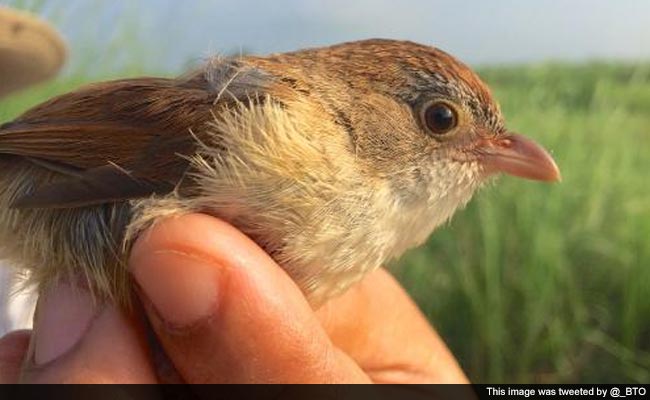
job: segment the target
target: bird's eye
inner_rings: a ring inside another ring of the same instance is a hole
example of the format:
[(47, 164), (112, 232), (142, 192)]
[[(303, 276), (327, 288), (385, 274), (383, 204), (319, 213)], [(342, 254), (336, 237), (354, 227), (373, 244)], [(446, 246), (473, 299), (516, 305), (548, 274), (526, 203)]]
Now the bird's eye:
[(436, 135), (443, 135), (456, 127), (458, 120), (456, 112), (449, 104), (441, 102), (430, 104), (425, 110), (423, 116), (424, 122), (426, 126), (430, 131), (432, 133)]

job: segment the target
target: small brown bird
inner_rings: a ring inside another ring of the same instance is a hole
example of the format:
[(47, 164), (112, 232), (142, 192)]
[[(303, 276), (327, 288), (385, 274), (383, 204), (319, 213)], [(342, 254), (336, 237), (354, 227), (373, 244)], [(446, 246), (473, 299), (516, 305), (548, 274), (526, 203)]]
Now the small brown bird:
[(60, 278), (85, 277), (97, 296), (126, 304), (130, 294), (129, 277), (124, 264), (134, 238), (159, 218), (198, 211), (225, 219), (255, 240), (288, 272), (315, 306), (346, 289), (380, 264), (423, 242), (436, 227), (451, 217), (490, 176), (500, 172), (531, 179), (550, 181), (559, 179), (559, 170), (551, 157), (535, 142), (506, 130), (500, 111), (485, 84), (466, 66), (439, 49), (410, 42), (387, 40), (367, 40), (264, 57), (214, 58), (195, 71), (176, 79), (138, 78), (94, 84), (47, 101), (0, 128), (0, 253), (14, 264), (30, 270), (31, 280), (43, 286)]

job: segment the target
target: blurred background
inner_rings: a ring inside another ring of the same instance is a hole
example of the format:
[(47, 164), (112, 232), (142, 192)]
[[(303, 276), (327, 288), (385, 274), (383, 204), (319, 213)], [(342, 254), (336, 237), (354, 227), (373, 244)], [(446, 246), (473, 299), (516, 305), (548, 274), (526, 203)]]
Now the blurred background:
[(642, 0), (515, 1), (439, 1), (338, 0), (322, 1), (196, 1), (0, 0), (1, 5), (34, 12), (56, 26), (68, 43), (70, 57), (58, 79), (0, 100), (0, 123), (43, 100), (93, 80), (140, 75), (173, 75), (213, 54), (270, 53), (371, 37), (407, 39), (438, 46), (471, 64), (490, 85), (501, 104), (510, 128), (535, 138), (551, 150), (563, 173), (563, 182), (551, 186), (506, 177), (481, 192), (469, 206), (433, 235), (427, 245), (408, 254), (391, 267), (451, 348), (472, 380), (479, 382), (559, 383), (564, 382), (650, 382), (650, 2)]

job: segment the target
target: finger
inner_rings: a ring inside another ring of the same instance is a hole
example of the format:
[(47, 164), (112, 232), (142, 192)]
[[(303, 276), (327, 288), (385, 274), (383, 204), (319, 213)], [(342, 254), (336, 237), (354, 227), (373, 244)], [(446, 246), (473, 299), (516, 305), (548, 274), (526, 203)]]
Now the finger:
[(288, 276), (252, 241), (230, 225), (206, 215), (191, 214), (161, 222), (140, 237), (132, 250), (130, 268), (141, 289), (143, 302), (162, 345), (183, 378), (189, 383), (226, 382), (235, 383), (288, 382), (364, 382), (368, 379), (351, 360), (332, 345), (302, 294)]
[(371, 378), (374, 382), (411, 383), (468, 383), (467, 378), (446, 345), (398, 282), (385, 269), (379, 269), (369, 275), (359, 284), (340, 297), (331, 300), (317, 311), (320, 321), (335, 345), (352, 357)]
[(22, 364), (23, 364), (28, 348), (31, 332), (30, 330), (21, 330), (8, 333), (0, 339), (0, 384), (5, 384), (18, 383)]
[(66, 283), (60, 283), (46, 290), (38, 300), (30, 349), (21, 380), (28, 383), (155, 383), (155, 375), (150, 365), (145, 337), (136, 318), (110, 304), (97, 303), (86, 289)]

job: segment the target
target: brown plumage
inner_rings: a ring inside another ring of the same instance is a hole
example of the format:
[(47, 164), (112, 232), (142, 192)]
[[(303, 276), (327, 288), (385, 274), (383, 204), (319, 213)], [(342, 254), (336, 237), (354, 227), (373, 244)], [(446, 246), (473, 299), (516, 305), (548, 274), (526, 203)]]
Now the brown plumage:
[(140, 78), (94, 84), (43, 103), (0, 128), (0, 252), (13, 263), (31, 271), (33, 281), (42, 285), (63, 277), (85, 276), (96, 295), (124, 302), (129, 298), (129, 277), (123, 264), (133, 238), (158, 218), (194, 211), (206, 212), (225, 219), (253, 238), (285, 268), (315, 305), (341, 292), (371, 269), (426, 239), (432, 230), (451, 216), (489, 176), (499, 171), (533, 179), (554, 180), (560, 176), (553, 161), (536, 143), (506, 132), (501, 114), (488, 89), (470, 69), (439, 49), (408, 42), (369, 40), (264, 57), (213, 58), (199, 69), (177, 79)]

